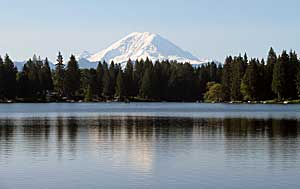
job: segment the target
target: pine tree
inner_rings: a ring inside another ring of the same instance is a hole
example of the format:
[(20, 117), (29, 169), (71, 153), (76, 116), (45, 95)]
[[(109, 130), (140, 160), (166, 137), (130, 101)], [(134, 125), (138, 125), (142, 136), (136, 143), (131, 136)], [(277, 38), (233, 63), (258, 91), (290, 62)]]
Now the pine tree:
[(300, 97), (300, 65), (298, 65), (298, 70), (296, 78), (296, 86), (298, 97)]
[(272, 87), (273, 92), (277, 95), (278, 100), (282, 100), (284, 98), (285, 82), (285, 74), (283, 62), (281, 57), (280, 56), (274, 66), (273, 74)]
[(67, 67), (65, 71), (64, 84), (64, 91), (67, 96), (67, 97), (72, 98), (76, 95), (80, 88), (80, 72), (79, 68), (78, 63), (74, 55), (71, 55), (70, 59), (67, 65)]
[[(167, 100), (169, 99), (169, 88), (168, 84), (170, 79), (171, 71), (171, 66), (169, 62), (170, 61), (165, 60), (160, 63), (161, 64), (160, 68), (161, 70), (161, 74), (159, 79), (160, 81), (160, 89), (161, 99), (166, 101)], [(198, 86), (194, 87), (197, 88), (198, 88)]]
[(151, 100), (153, 97), (153, 79), (152, 75), (153, 67), (152, 68), (150, 64), (146, 69), (142, 79), (142, 82), (140, 90), (140, 96), (147, 100)]
[(116, 85), (116, 90), (115, 88), (116, 93), (116, 97), (118, 97), (118, 99), (123, 100), (125, 93), (124, 79), (123, 72), (120, 68), (117, 76)]
[(232, 68), (232, 64), (233, 60), (231, 56), (230, 56), (226, 58), (223, 68), (222, 73), (222, 84), (223, 98), (224, 101), (230, 101), (231, 97), (231, 90), (232, 74), (231, 70)]
[(238, 101), (242, 99), (242, 95), (240, 89), (241, 84), (241, 80), (243, 76), (244, 62), (242, 57), (240, 56), (236, 57), (235, 57), (233, 61), (231, 71), (232, 69), (232, 73), (231, 90), (231, 100), (236, 101)]
[(273, 48), (271, 47), (268, 54), (267, 63), (265, 68), (264, 79), (265, 86), (264, 91), (265, 89), (265, 94), (264, 98), (267, 99), (273, 99), (275, 97), (272, 88), (273, 75), (274, 65), (276, 64), (277, 60), (277, 56)]
[(133, 75), (134, 77), (133, 70), (133, 65), (131, 60), (129, 59), (126, 65), (124, 73), (124, 94), (126, 97), (130, 97), (135, 95), (134, 88), (134, 80)]
[(243, 99), (246, 100), (257, 100), (258, 98), (258, 94), (257, 96), (258, 90), (258, 82), (259, 76), (258, 67), (257, 63), (258, 64), (255, 59), (251, 59), (249, 64), (243, 77), (241, 85), (241, 91), (243, 95)]
[(0, 99), (3, 99), (4, 97), (4, 89), (5, 91), (4, 84), (5, 80), (4, 73), (4, 67), (3, 60), (0, 55)]
[(3, 68), (3, 73), (4, 71), (3, 77), (4, 75), (3, 87), (4, 91), (3, 92), (5, 98), (7, 99), (11, 99), (11, 100), (15, 99), (16, 95), (16, 79), (17, 69), (14, 65), (14, 64), (8, 55), (6, 55), (4, 59)]
[(55, 68), (54, 79), (54, 85), (55, 89), (59, 96), (63, 96), (64, 88), (64, 79), (65, 71), (63, 62), (63, 58), (60, 52), (59, 53), (57, 59), (57, 63)]
[(162, 79), (163, 72), (162, 74), (163, 71), (161, 63), (158, 61), (156, 61), (153, 68), (153, 88), (154, 92), (153, 90), (153, 95), (156, 100), (161, 100), (162, 98), (162, 94), (163, 90), (162, 90), (164, 82), (162, 81), (163, 77)]
[(53, 83), (51, 70), (50, 68), (48, 59), (46, 58), (43, 66), (41, 71), (42, 73), (41, 80), (41, 84), (43, 88), (44, 93), (45, 92), (53, 90)]
[(18, 94), (17, 96), (21, 98), (28, 99), (31, 97), (32, 97), (32, 91), (28, 75), (29, 71), (27, 65), (28, 64), (24, 64), (23, 68), (21, 72), (19, 72), (18, 77)]
[(92, 88), (89, 84), (85, 92), (85, 96), (84, 101), (86, 102), (90, 102), (94, 99), (93, 98)]
[(142, 82), (142, 80), (144, 73), (144, 61), (142, 60), (136, 60), (135, 62), (134, 69), (133, 80), (134, 84), (134, 88), (133, 92), (134, 96), (138, 96), (141, 86)]
[(97, 80), (97, 71), (95, 69), (91, 68), (90, 70), (89, 68), (88, 75), (88, 84), (91, 88), (92, 97), (93, 96), (97, 96), (99, 95), (99, 91), (98, 90), (99, 84)]
[(107, 63), (105, 61), (103, 64), (103, 73), (104, 71), (103, 76), (103, 96), (107, 98), (111, 98), (112, 97), (114, 93), (112, 93), (111, 89), (112, 83), (109, 72)]
[(112, 61), (109, 67), (110, 86), (109, 84), (109, 86), (110, 96), (113, 97), (115, 93), (116, 79), (118, 71), (115, 70), (117, 69), (114, 62)]
[(286, 65), (285, 74), (286, 72), (286, 79), (285, 77), (287, 89), (287, 95), (286, 93), (287, 98), (292, 99), (296, 99), (297, 97), (296, 81), (298, 65), (299, 65), (299, 61), (296, 53), (292, 51), (291, 51), (289, 55), (289, 60)]
[(33, 100), (39, 98), (41, 94), (41, 88), (40, 71), (41, 68), (37, 61), (37, 59), (35, 55), (34, 54), (33, 58), (28, 60), (25, 65), (27, 66), (22, 69), (24, 70), (26, 75), (27, 75), (29, 81), (29, 85), (28, 90), (29, 91), (31, 100)]
[(96, 74), (96, 80), (97, 84), (96, 85), (96, 89), (95, 93), (100, 97), (102, 96), (103, 88), (103, 82), (104, 70), (103, 66), (101, 62), (99, 62), (97, 67)]

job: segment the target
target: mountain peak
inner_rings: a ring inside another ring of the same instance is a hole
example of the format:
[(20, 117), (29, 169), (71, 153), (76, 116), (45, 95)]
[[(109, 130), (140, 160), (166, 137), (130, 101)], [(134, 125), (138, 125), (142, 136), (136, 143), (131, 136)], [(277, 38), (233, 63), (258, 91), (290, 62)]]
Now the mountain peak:
[(106, 49), (103, 50), (98, 53), (91, 55), (89, 53), (85, 52), (81, 58), (84, 58), (91, 62), (105, 61), (109, 62), (113, 61), (117, 63), (125, 63), (129, 59), (134, 60), (139, 59), (146, 59), (147, 57), (153, 61), (160, 60), (173, 60), (179, 62), (188, 62), (192, 64), (199, 64), (204, 63), (188, 52), (183, 50), (168, 40), (157, 34), (149, 32), (134, 32), (114, 43)]
[(87, 59), (91, 56), (93, 55), (93, 54), (87, 51), (83, 51), (77, 58), (78, 59)]

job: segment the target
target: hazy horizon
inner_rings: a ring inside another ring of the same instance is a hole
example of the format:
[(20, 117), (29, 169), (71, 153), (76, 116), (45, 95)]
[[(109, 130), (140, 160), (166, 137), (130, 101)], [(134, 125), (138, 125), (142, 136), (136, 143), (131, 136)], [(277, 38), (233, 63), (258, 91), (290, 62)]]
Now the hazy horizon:
[(92, 0), (83, 2), (66, 0), (62, 2), (57, 0), (50, 1), (52, 2), (31, 0), (25, 1), (10, 0), (12, 1), (0, 1), (3, 9), (0, 13), (0, 20), (2, 24), (0, 31), (0, 56), (8, 53), (13, 60), (18, 61), (26, 60), (36, 54), (54, 61), (59, 50), (66, 60), (72, 54), (78, 55), (83, 51), (98, 52), (132, 32), (147, 32), (156, 33), (171, 41), (182, 49), (190, 52), (201, 59), (210, 58), (223, 62), (226, 56), (247, 52), (250, 57), (266, 57), (268, 50), (271, 46), (278, 52), (284, 49), (288, 50), (292, 49), (299, 53), (300, 40), (298, 36), (300, 32), (298, 9), (300, 2), (295, 0), (281, 1), (266, 0), (262, 2), (257, 0), (247, 1), (230, 0), (222, 2), (218, 1), (193, 1), (174, 1), (168, 0), (161, 2), (157, 0), (147, 1), (138, 1), (134, 0), (129, 2), (114, 0), (107, 2), (101, 2)]

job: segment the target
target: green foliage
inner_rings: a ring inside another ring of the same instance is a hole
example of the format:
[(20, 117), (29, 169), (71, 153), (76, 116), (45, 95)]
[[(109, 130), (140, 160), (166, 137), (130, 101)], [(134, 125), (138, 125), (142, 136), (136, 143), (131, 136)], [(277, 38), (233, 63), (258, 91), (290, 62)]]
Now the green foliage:
[(99, 62), (97, 67), (96, 74), (96, 81), (95, 94), (99, 95), (97, 96), (102, 96), (103, 90), (103, 81), (104, 71), (103, 64), (100, 62)]
[(4, 97), (4, 93), (5, 87), (4, 89), (5, 76), (4, 78), (5, 73), (3, 61), (2, 57), (0, 55), (0, 99), (3, 99)]
[[(100, 96), (99, 93), (98, 89), (99, 85), (98, 84), (97, 71), (95, 69), (91, 68), (92, 69), (85, 69), (81, 70), (81, 83), (80, 81), (81, 90), (80, 90), (86, 97), (86, 92), (89, 90), (89, 92), (93, 98), (95, 95), (95, 97)], [(89, 87), (90, 89), (88, 89)]]
[(133, 64), (132, 61), (129, 59), (126, 65), (124, 72), (124, 96), (129, 97), (135, 96), (135, 88), (134, 90), (135, 86), (134, 81)]
[(103, 65), (103, 96), (107, 98), (112, 98), (113, 94), (114, 96), (114, 91), (112, 89), (113, 86), (114, 88), (114, 84), (111, 77), (109, 70), (108, 71), (108, 66), (106, 62), (104, 62)]
[(264, 98), (267, 99), (272, 99), (276, 96), (275, 95), (272, 89), (273, 75), (274, 65), (276, 64), (277, 60), (277, 56), (273, 48), (270, 48), (267, 59), (267, 62), (265, 66), (264, 81), (264, 89), (265, 93)]
[(226, 58), (225, 63), (223, 67), (222, 74), (222, 82), (223, 100), (226, 101), (230, 101), (231, 97), (231, 91), (232, 73), (231, 71), (233, 60), (231, 56), (230, 56)]
[(57, 59), (57, 63), (55, 68), (54, 77), (54, 82), (55, 90), (58, 94), (59, 96), (63, 96), (64, 88), (64, 79), (65, 71), (63, 62), (63, 58), (60, 52), (59, 53)]
[(44, 64), (41, 69), (41, 85), (43, 89), (43, 91), (49, 91), (53, 90), (54, 86), (53, 83), (51, 70), (49, 64), (48, 60), (46, 57)]
[(153, 99), (154, 93), (153, 73), (153, 64), (151, 63), (145, 63), (145, 65), (146, 69), (142, 79), (142, 82), (140, 90), (140, 96), (145, 99), (148, 100), (149, 100)]
[(244, 74), (245, 66), (247, 64), (245, 59), (244, 59), (240, 56), (234, 58), (231, 69), (232, 69), (232, 73), (231, 88), (231, 100), (234, 101), (239, 101), (242, 99), (242, 95), (240, 90), (241, 82), (242, 78)]
[(119, 69), (117, 77), (116, 86), (116, 97), (121, 100), (123, 100), (125, 95), (125, 89), (124, 80), (123, 71), (120, 69)]
[(84, 101), (86, 102), (90, 102), (94, 99), (93, 98), (92, 88), (89, 84), (85, 92), (85, 96)]
[(287, 100), (293, 103), (300, 95), (300, 63), (296, 53), (292, 51), (288, 54), (285, 50), (278, 58), (275, 52), (271, 47), (267, 58), (266, 65), (264, 60), (252, 59), (249, 60), (247, 54), (231, 57), (227, 57), (224, 65), (217, 64), (213, 62), (197, 66), (193, 66), (187, 63), (180, 63), (168, 60), (152, 62), (149, 58), (133, 61), (129, 60), (123, 70), (120, 65), (113, 62), (108, 66), (106, 62), (99, 62), (96, 69), (80, 69), (75, 57), (71, 56), (65, 69), (61, 53), (58, 54), (55, 70), (52, 73), (47, 57), (43, 62), (40, 57), (35, 56), (27, 61), (22, 70), (19, 73), (10, 58), (6, 56), (3, 61), (0, 56), (0, 101), (10, 100), (35, 101), (55, 100), (59, 101), (66, 100), (84, 100), (88, 101), (99, 100), (113, 100), (117, 98), (120, 100), (132, 100), (136, 99), (152, 101), (196, 101), (204, 99), (208, 101), (239, 101), (243, 100), (258, 101), (266, 101), (271, 102), (276, 96), (280, 100)]
[(64, 86), (63, 84), (64, 89), (64, 93), (67, 97), (71, 98), (75, 97), (78, 92), (80, 89), (80, 72), (79, 68), (78, 63), (74, 55), (71, 55), (70, 59), (67, 65), (67, 67), (65, 71), (64, 80)]
[(300, 67), (298, 64), (298, 70), (296, 78), (296, 86), (298, 97), (300, 97)]
[(277, 96), (278, 100), (281, 100), (285, 98), (285, 94), (286, 82), (285, 80), (286, 76), (285, 70), (285, 66), (287, 59), (286, 54), (287, 53), (283, 52), (283, 56), (279, 56), (278, 60), (277, 61), (274, 66), (273, 74), (272, 87), (273, 92), (278, 95)]
[(44, 62), (39, 58), (37, 58), (34, 54), (33, 58), (28, 60), (24, 65), (22, 71), (18, 73), (17, 80), (17, 96), (24, 99), (32, 101), (32, 100), (43, 99), (46, 97), (47, 92), (48, 92), (53, 90), (53, 86), (52, 75), (49, 65), (48, 59), (46, 58)]
[(208, 82), (207, 85), (207, 92), (206, 92), (204, 97), (205, 101), (212, 102), (222, 102), (223, 100), (222, 85), (218, 83), (212, 82)]
[(1, 82), (3, 86), (2, 87), (3, 92), (2, 96), (7, 99), (14, 99), (16, 96), (16, 86), (17, 82), (16, 79), (17, 73), (17, 69), (14, 65), (14, 64), (8, 55), (6, 55), (4, 59), (3, 65), (1, 66), (3, 70), (3, 78), (2, 76), (3, 81)]
[(258, 65), (259, 63), (254, 59), (252, 59), (249, 64), (243, 77), (241, 85), (241, 91), (244, 100), (257, 100), (258, 96), (259, 97), (258, 93), (259, 87), (258, 88), (259, 80), (259, 76)]

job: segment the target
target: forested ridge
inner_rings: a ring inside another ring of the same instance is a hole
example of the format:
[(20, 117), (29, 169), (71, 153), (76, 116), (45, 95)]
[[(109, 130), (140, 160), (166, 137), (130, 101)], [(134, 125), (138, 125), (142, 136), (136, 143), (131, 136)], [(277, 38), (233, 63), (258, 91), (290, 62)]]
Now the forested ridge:
[(72, 55), (65, 65), (61, 53), (58, 54), (55, 69), (51, 70), (48, 59), (43, 60), (36, 56), (29, 60), (24, 64), (23, 69), (18, 71), (10, 57), (6, 54), (2, 59), (0, 56), (0, 101), (3, 102), (34, 102), (95, 101), (167, 101), (190, 102), (199, 101), (222, 102), (240, 102), (276, 100), (274, 101), (295, 100), (300, 98), (300, 62), (295, 51), (284, 51), (280, 54), (276, 55), (275, 51), (271, 48), (266, 60), (254, 58), (248, 59), (247, 55), (230, 56), (226, 57), (224, 64), (219, 64), (212, 62), (195, 67), (188, 63), (180, 63), (166, 60), (153, 62), (147, 58), (146, 60), (129, 60), (124, 68), (119, 64), (113, 62), (109, 63), (103, 62), (98, 63), (97, 69), (80, 69), (76, 58)]

